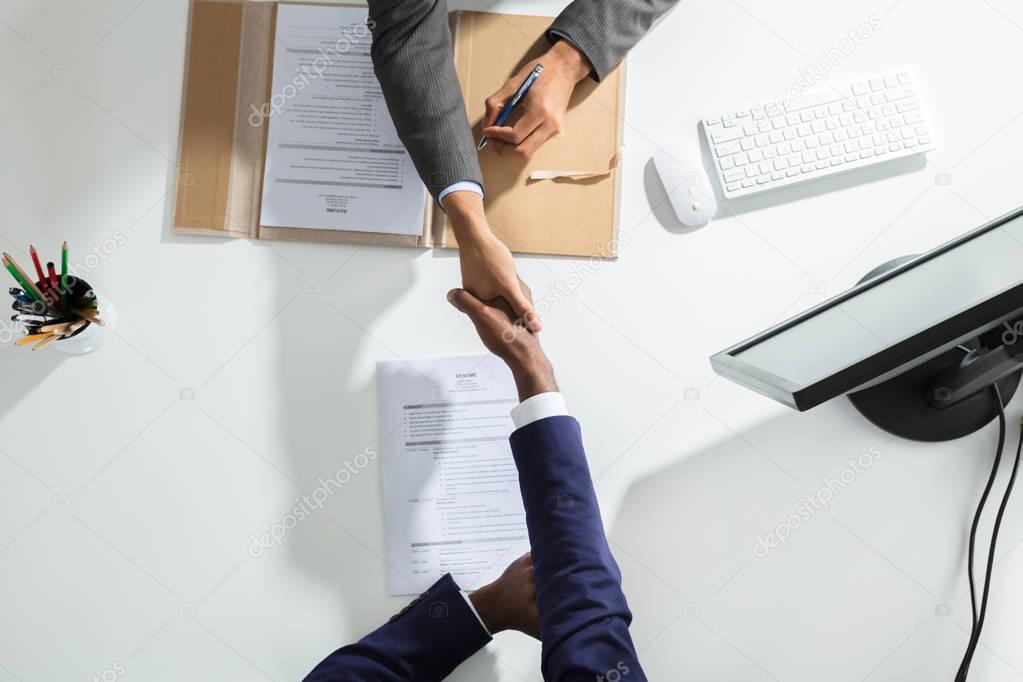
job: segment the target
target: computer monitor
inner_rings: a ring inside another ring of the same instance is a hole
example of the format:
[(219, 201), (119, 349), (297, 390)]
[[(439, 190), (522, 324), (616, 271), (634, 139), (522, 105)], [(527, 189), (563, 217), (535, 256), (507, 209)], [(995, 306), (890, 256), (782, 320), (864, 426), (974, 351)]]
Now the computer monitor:
[(997, 416), (996, 396), (1007, 403), (1019, 385), (1023, 357), (1023, 207), (922, 255), (901, 258), (871, 271), (855, 288), (710, 358), (716, 373), (802, 412), (838, 396), (847, 394), (857, 409), (878, 426), (897, 435), (921, 441), (947, 441), (977, 431)]

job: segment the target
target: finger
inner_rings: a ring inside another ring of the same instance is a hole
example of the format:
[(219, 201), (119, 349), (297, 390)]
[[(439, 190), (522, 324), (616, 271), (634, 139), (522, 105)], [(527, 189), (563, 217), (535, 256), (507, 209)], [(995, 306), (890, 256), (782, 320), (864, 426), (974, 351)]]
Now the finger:
[(501, 91), (499, 91), (485, 101), (485, 115), (483, 121), (483, 128), (490, 127), (494, 125), (504, 105), (507, 98), (502, 95)]
[(544, 144), (554, 135), (554, 128), (545, 122), (531, 133), (525, 141), (516, 147), (514, 154), (522, 158), (531, 158), (539, 149)]
[(447, 299), (455, 308), (464, 313), (475, 321), (483, 312), (486, 309), (486, 305), (470, 292), (464, 289), (456, 288), (449, 291), (447, 295)]
[(521, 144), (534, 130), (544, 123), (544, 117), (538, 112), (527, 110), (519, 120), (512, 126), (491, 126), (484, 128), (483, 133), (487, 138), (501, 140), (517, 145)]
[(500, 140), (492, 139), (488, 138), (488, 144), (498, 155), (507, 157), (515, 155), (516, 145)]
[(513, 317), (522, 320), (523, 325), (530, 331), (534, 333), (541, 331), (542, 325), (540, 319), (528, 297), (520, 290), (508, 293), (509, 299), (508, 301), (514, 312)]

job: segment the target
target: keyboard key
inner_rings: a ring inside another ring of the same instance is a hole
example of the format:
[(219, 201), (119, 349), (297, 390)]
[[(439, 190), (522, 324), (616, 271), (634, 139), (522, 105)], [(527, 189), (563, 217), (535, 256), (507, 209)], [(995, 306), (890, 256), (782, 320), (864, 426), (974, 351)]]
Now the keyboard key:
[(740, 143), (736, 140), (725, 142), (716, 146), (717, 153), (718, 157), (721, 157), (734, 154), (740, 151)]
[(854, 95), (864, 95), (869, 93), (870, 89), (868, 83), (864, 81), (860, 81), (853, 84), (852, 88)]
[(878, 91), (883, 89), (884, 85), (882, 78), (873, 78), (869, 80), (870, 87), (872, 91)]
[(747, 179), (742, 182), (742, 187), (744, 188), (748, 188), (754, 186), (755, 182), (755, 181), (751, 179)]
[(747, 151), (752, 150), (755, 146), (755, 142), (753, 137), (744, 137), (740, 142), (740, 146), (742, 150)]
[(784, 170), (788, 168), (789, 164), (787, 159), (783, 157), (780, 157), (774, 160), (774, 168), (777, 170)]
[(738, 191), (741, 187), (741, 183), (736, 182), (736, 183), (727, 184), (726, 189), (731, 192)]
[(914, 89), (910, 86), (902, 86), (888, 90), (885, 95), (888, 102), (892, 102), (912, 97), (914, 94)]
[(877, 93), (870, 96), (870, 100), (872, 105), (882, 105), (885, 101), (885, 100), (881, 93)]
[(729, 128), (733, 127), (737, 125), (737, 121), (734, 119), (728, 119), (723, 121), (723, 125), (725, 128)]
[(733, 169), (725, 172), (723, 176), (726, 182), (731, 182), (743, 179), (746, 174), (742, 169)]
[(796, 167), (792, 167), (794, 168), (789, 168), (786, 172), (787, 177), (792, 177), (796, 176), (800, 174), (800, 169)]
[(901, 113), (903, 113), (916, 110), (920, 108), (919, 104), (914, 98), (909, 100), (901, 101), (897, 104), (897, 110)]
[(718, 144), (739, 138), (742, 134), (741, 131), (733, 127), (733, 128), (712, 134), (712, 141), (714, 144)]
[(898, 86), (899, 82), (895, 74), (889, 73), (884, 76), (884, 84), (886, 88), (893, 88)]
[(897, 74), (898, 80), (900, 84), (908, 84), (911, 80), (910, 74), (906, 71), (902, 71)]
[(783, 139), (783, 135), (781, 131), (777, 130), (769, 132), (769, 138), (771, 143), (776, 144), (780, 143)]
[(763, 160), (763, 154), (759, 149), (755, 149), (749, 153), (750, 162), (753, 163), (759, 162)]
[(809, 124), (801, 124), (797, 127), (797, 131), (800, 137), (806, 137), (812, 133), (812, 128)]
[(764, 184), (770, 181), (770, 175), (766, 175), (757, 176), (756, 181), (759, 184)]
[(778, 153), (774, 147), (766, 147), (764, 150), (764, 159), (772, 159), (777, 157)]
[(798, 135), (795, 129), (791, 128), (786, 128), (783, 134), (785, 140), (790, 141), (796, 139)]
[(720, 168), (724, 171), (735, 167), (735, 163), (732, 156), (731, 156), (720, 159)]

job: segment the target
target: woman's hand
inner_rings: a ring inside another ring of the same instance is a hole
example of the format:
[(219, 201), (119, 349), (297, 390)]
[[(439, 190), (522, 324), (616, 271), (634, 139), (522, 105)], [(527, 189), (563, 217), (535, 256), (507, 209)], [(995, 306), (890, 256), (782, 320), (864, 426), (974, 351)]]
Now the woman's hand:
[(543, 326), (534, 308), (530, 290), (518, 277), (511, 252), (491, 231), (484, 215), (482, 198), (471, 192), (453, 192), (445, 197), (444, 205), (452, 224), (458, 242), (462, 277), (462, 286), (483, 302), (491, 302), (502, 298), (509, 304), (516, 319), (529, 331), (539, 332)]
[[(483, 134), (498, 154), (526, 159), (530, 158), (546, 141), (562, 132), (567, 108), (576, 84), (588, 76), (591, 70), (588, 60), (575, 46), (560, 39), (539, 59), (528, 63), (498, 91), (487, 98)], [(494, 125), (502, 108), (518, 89), (537, 63), (542, 63), (545, 69), (515, 110), (519, 118), (514, 124), (498, 127)]]

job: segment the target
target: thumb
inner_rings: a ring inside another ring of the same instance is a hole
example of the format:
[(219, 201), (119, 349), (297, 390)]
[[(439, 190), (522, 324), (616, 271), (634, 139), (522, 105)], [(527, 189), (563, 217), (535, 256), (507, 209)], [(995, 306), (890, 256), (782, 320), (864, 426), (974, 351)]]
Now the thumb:
[(542, 327), (542, 323), (531, 302), (525, 294), (519, 290), (511, 294), (511, 300), (509, 302), (515, 314), (516, 318), (521, 320), (526, 329), (535, 333), (541, 331)]
[(447, 299), (454, 307), (474, 320), (478, 317), (486, 305), (470, 292), (464, 289), (456, 288), (449, 291), (447, 295)]

